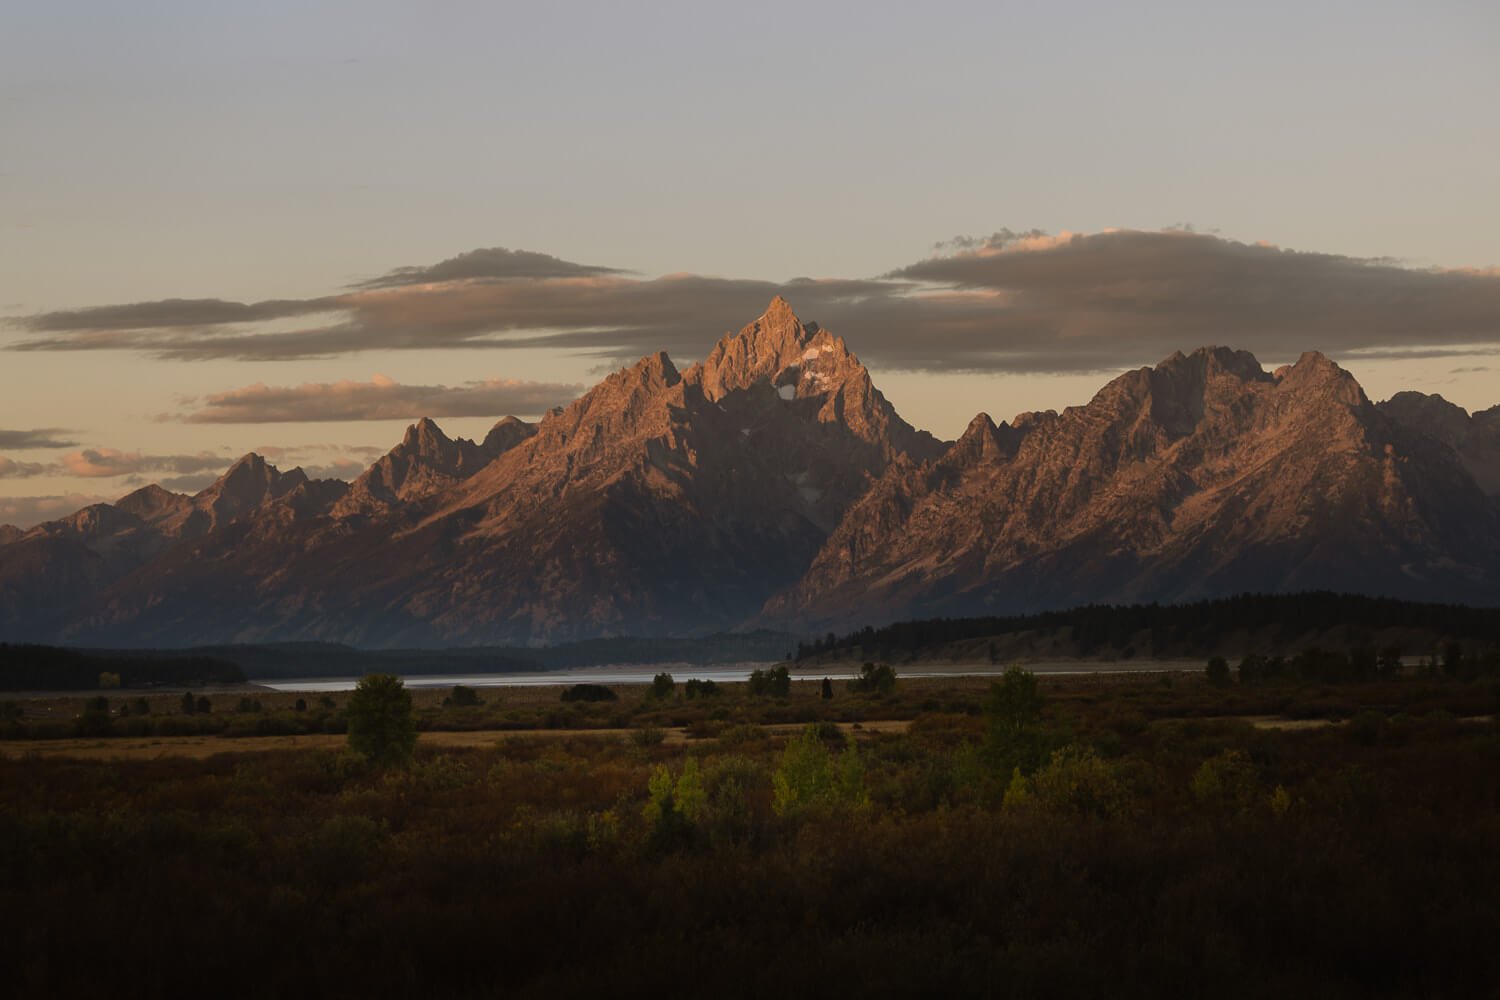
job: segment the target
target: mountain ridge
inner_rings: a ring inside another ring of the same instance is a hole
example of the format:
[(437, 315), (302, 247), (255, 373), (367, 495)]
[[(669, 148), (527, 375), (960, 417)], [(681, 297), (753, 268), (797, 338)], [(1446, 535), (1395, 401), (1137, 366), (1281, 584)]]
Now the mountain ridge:
[(1248, 589), (1279, 591), (1346, 585), (1495, 603), (1500, 509), (1500, 447), (1500, 406), (1472, 416), (1439, 398), (1404, 393), (1375, 405), (1351, 375), (1317, 351), (1268, 373), (1249, 352), (1205, 347), (1117, 376), (1084, 405), (1020, 415), (998, 424), (981, 411), (955, 442), (942, 442), (901, 419), (842, 338), (800, 318), (779, 295), (755, 321), (722, 337), (704, 359), (681, 370), (664, 351), (645, 355), (534, 424), (505, 417), (479, 442), (451, 438), (426, 417), (350, 484), (282, 471), (251, 453), (193, 497), (152, 486), (0, 540), (0, 638), (147, 645), (313, 640), (372, 645), (534, 644), (622, 634), (687, 635), (762, 624), (797, 629), (864, 624), (934, 613), (995, 613), (1107, 600), (1189, 599)]

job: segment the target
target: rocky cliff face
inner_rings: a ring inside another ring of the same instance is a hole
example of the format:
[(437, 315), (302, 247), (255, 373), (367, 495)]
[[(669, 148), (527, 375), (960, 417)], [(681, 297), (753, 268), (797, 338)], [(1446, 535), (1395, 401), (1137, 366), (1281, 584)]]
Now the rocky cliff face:
[[(110, 504), (93, 504), (68, 517), (33, 527), (12, 541), (0, 558), (0, 636), (17, 639), (57, 640), (113, 588), (175, 550), (236, 523), (262, 515), (271, 515), (274, 504), (301, 499), (323, 484), (311, 484), (299, 468), (284, 474), (252, 453), (239, 460), (214, 483), (196, 495), (177, 494), (150, 484)], [(277, 524), (273, 515), (265, 523)], [(348, 488), (339, 482), (338, 492)]]
[(1323, 588), (1439, 599), (1500, 600), (1495, 507), (1451, 455), (1430, 448), (1371, 404), (1353, 378), (1316, 352), (1270, 375), (1249, 355), (1216, 347), (1114, 379), (1086, 406), (1021, 418), (998, 427), (981, 414), (942, 459), (927, 465), (897, 464), (850, 512), (798, 584), (768, 601), (764, 620), (817, 625), (875, 622), (916, 615), (1001, 613), (1098, 601), (1171, 601), (1244, 591), (1288, 591)]
[(426, 419), (341, 494), (289, 479), (261, 509), (211, 526), (107, 586), (65, 628), (66, 636), (89, 640), (124, 634), (143, 642), (317, 638), (374, 644), (547, 641), (608, 633), (678, 632), (731, 627), (757, 612), (767, 595), (794, 582), (847, 509), (892, 462), (934, 459), (945, 446), (901, 420), (842, 341), (796, 317), (780, 298), (756, 322), (723, 339), (707, 361), (682, 372), (661, 352), (622, 370), (535, 427), (510, 418), (497, 424), (482, 444), (450, 439)]
[(211, 487), (190, 498), (153, 487), (18, 534), (0, 548), (0, 639), (156, 645), (307, 639), (382, 645), (543, 642), (608, 634), (685, 634), (759, 621), (817, 630), (912, 615), (985, 613), (1104, 601), (1171, 600), (1250, 590), (1337, 589), (1495, 604), (1500, 601), (1497, 503), (1481, 489), (1490, 421), (1425, 397), (1372, 405), (1351, 377), (1317, 353), (1269, 374), (1249, 354), (1213, 347), (1126, 374), (1106, 385), (1088, 405), (994, 422), (980, 413), (957, 442), (943, 444), (901, 420), (845, 343), (776, 300), (758, 320), (723, 338), (705, 360), (681, 372), (662, 352), (639, 360), (534, 425), (506, 417), (479, 443), (451, 438), (425, 419), (353, 483), (313, 481), (246, 455)]
[(336, 516), (377, 515), (450, 489), (535, 432), (535, 427), (509, 416), (496, 424), (480, 445), (466, 439), (449, 439), (432, 419), (424, 418), (409, 427), (402, 441), (353, 482), (346, 496), (340, 499), (334, 511)]
[(1451, 449), (1480, 487), (1491, 496), (1500, 496), (1500, 405), (1471, 414), (1440, 396), (1407, 391), (1398, 393), (1389, 400), (1378, 404), (1379, 409), (1394, 421), (1412, 429)]

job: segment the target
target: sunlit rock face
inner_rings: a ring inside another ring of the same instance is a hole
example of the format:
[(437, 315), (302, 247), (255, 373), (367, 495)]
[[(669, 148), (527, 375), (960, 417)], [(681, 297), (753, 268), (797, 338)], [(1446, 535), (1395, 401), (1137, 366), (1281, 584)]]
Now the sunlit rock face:
[(840, 337), (798, 317), (780, 297), (756, 320), (722, 338), (705, 359), (682, 370), (660, 351), (623, 368), (535, 424), (505, 417), (479, 442), (451, 438), (425, 418), (351, 484), (282, 471), (250, 454), (193, 497), (152, 487), (29, 530), (0, 532), (0, 638), (121, 645), (320, 640), (375, 646), (545, 642), (612, 634), (692, 634), (764, 622), (806, 631), (927, 614), (973, 614), (1109, 601), (1177, 600), (1252, 590), (1334, 589), (1485, 604), (1499, 602), (1494, 447), (1500, 410), (1469, 416), (1437, 398), (1404, 394), (1377, 407), (1346, 372), (1315, 352), (1272, 374), (1247, 353), (1208, 347), (1113, 379), (1088, 405), (996, 422), (981, 412), (957, 442), (943, 443), (902, 420)]
[(1056, 413), (1026, 414), (998, 427), (982, 413), (940, 460), (924, 465), (897, 464), (852, 508), (799, 583), (769, 600), (761, 621), (823, 627), (928, 615), (1003, 613), (1092, 602), (1173, 601), (1250, 591), (1335, 590), (1488, 603), (1498, 601), (1496, 508), (1452, 450), (1435, 447), (1368, 400), (1353, 378), (1317, 352), (1269, 374), (1247, 353), (1210, 347), (1123, 375), (1106, 385), (1089, 404)]

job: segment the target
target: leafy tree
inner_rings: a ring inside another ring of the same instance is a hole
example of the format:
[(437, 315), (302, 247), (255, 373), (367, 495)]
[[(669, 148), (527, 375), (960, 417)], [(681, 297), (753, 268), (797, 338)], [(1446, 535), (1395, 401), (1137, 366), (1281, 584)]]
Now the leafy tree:
[(1230, 680), (1230, 668), (1225, 658), (1221, 656), (1214, 656), (1208, 660), (1205, 672), (1207, 680), (1212, 686), (1221, 687), (1227, 686)]
[(1381, 648), (1379, 655), (1379, 672), (1383, 678), (1393, 678), (1399, 675), (1403, 666), (1402, 661), (1403, 650), (1399, 645), (1392, 644)]
[(691, 699), (698, 697), (710, 697), (719, 694), (718, 685), (712, 680), (693, 678), (685, 682), (685, 697)]
[(660, 699), (670, 698), (675, 690), (675, 680), (669, 672), (661, 672), (654, 675), (650, 691), (652, 697)]
[(388, 674), (369, 674), (360, 679), (347, 705), (348, 741), (350, 747), (378, 764), (403, 764), (410, 760), (416, 743), (417, 735), (410, 694), (399, 677)]
[(872, 662), (865, 662), (862, 667), (860, 676), (850, 683), (851, 690), (858, 692), (867, 692), (887, 694), (895, 690), (896, 684), (896, 675), (894, 669), (887, 664), (876, 664)]
[(822, 681), (821, 688), (821, 696), (823, 700), (831, 700), (833, 697), (833, 687), (830, 678), (825, 677)]
[(814, 725), (809, 725), (800, 735), (788, 741), (773, 777), (773, 808), (777, 815), (794, 816), (809, 811), (858, 806), (866, 802), (863, 761), (852, 737), (846, 737), (846, 745), (836, 762)]
[(182, 714), (189, 715), (194, 714), (196, 710), (196, 703), (194, 695), (189, 691), (185, 691), (182, 696), (180, 704), (180, 710)]
[(790, 694), (790, 674), (788, 666), (782, 665), (768, 669), (755, 669), (750, 675), (748, 684), (751, 695), (786, 697)]
[(1442, 665), (1444, 672), (1451, 676), (1457, 676), (1462, 672), (1463, 662), (1463, 649), (1461, 644), (1455, 641), (1449, 641), (1444, 644), (1442, 652)]
[(1018, 667), (1012, 667), (1006, 670), (999, 682), (992, 683), (984, 707), (986, 721), (985, 750), (993, 765), (1003, 773), (1018, 767), (1027, 773), (1036, 768), (1041, 761), (1043, 741), (1040, 725), (1042, 699), (1035, 675)]
[(212, 704), (210, 700), (207, 696), (200, 696), (196, 699), (195, 706), (195, 710), (197, 714), (208, 714), (212, 712)]

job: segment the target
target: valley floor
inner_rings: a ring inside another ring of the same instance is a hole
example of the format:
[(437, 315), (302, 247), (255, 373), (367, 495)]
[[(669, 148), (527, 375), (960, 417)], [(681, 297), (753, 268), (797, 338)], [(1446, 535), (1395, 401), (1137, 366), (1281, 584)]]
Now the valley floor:
[[(1493, 996), (1500, 984), (1493, 901), (1500, 889), (1500, 682), (1425, 675), (1358, 683), (1209, 684), (1201, 675), (1040, 676), (1032, 699), (1024, 679), (903, 677), (884, 695), (796, 680), (786, 698), (753, 696), (740, 684), (704, 698), (622, 687), (615, 702), (561, 704), (558, 690), (481, 690), (482, 705), (444, 706), (445, 691), (415, 692), (421, 734), (411, 764), (383, 769), (344, 749), (342, 694), (304, 700), (268, 691), (214, 696), (211, 712), (182, 714), (167, 693), (106, 722), (115, 735), (79, 735), (61, 714), (88, 701), (27, 703), (0, 755), (0, 957), (10, 996), (162, 996), (215, 983), (219, 995), (429, 996), (722, 995), (1314, 996)], [(203, 730), (130, 736), (132, 725)]]

